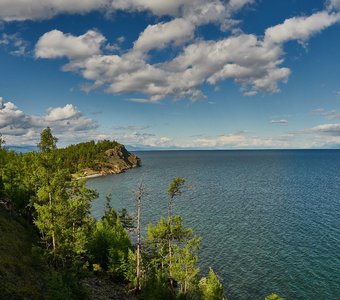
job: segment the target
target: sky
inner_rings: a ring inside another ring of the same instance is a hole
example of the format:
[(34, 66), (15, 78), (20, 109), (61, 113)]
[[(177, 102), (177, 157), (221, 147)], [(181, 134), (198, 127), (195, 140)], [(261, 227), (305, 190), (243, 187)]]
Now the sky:
[(141, 149), (271, 149), (340, 148), (340, 0), (175, 0), (169, 1), (147, 0), (0, 0), (0, 131), (8, 145), (37, 145), (42, 128), (49, 126), (58, 138), (58, 147), (89, 140), (110, 139)]

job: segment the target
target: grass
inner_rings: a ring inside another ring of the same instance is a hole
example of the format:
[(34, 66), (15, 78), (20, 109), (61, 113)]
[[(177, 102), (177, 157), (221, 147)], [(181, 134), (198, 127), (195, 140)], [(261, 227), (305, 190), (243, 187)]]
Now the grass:
[(0, 294), (0, 299), (43, 299), (44, 290), (45, 290), (48, 271), (46, 264), (42, 259), (37, 247), (33, 247), (36, 243), (36, 237), (32, 227), (19, 217), (13, 216), (0, 206)]

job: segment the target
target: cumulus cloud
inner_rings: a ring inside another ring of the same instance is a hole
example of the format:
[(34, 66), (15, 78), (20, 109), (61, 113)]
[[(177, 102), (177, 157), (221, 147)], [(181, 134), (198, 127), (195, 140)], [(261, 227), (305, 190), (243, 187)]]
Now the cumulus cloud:
[(65, 141), (68, 139), (71, 140), (82, 136), (88, 139), (91, 135), (95, 136), (97, 134), (96, 130), (98, 126), (96, 122), (82, 115), (82, 114), (76, 107), (71, 104), (68, 104), (63, 107), (56, 107), (48, 109), (45, 115), (31, 115), (27, 114), (21, 110), (13, 103), (9, 101), (5, 102), (0, 96), (0, 131), (6, 138), (8, 144), (31, 144), (37, 143), (41, 130), (48, 126), (52, 128), (55, 134), (62, 134)]
[(0, 20), (9, 21), (38, 20), (51, 18), (59, 14), (66, 13), (74, 13), (83, 14), (95, 10), (108, 8), (112, 2), (109, 0), (49, 0), (0, 0)]
[(330, 13), (326, 11), (321, 11), (307, 17), (294, 17), (286, 20), (281, 24), (268, 28), (265, 32), (265, 36), (264, 41), (269, 44), (276, 43), (283, 43), (292, 40), (299, 40), (304, 41), (308, 40), (311, 36), (340, 21), (340, 13)]
[(134, 49), (146, 52), (151, 49), (161, 49), (165, 47), (168, 43), (173, 42), (178, 45), (189, 40), (193, 37), (194, 26), (189, 22), (181, 18), (178, 18), (166, 23), (159, 23), (154, 25), (150, 25), (142, 32), (137, 40), (134, 45)]
[(66, 57), (70, 59), (80, 59), (93, 56), (101, 53), (100, 47), (106, 41), (102, 34), (92, 30), (90, 30), (83, 35), (77, 36), (77, 37), (70, 34), (65, 34), (58, 30), (52, 30), (52, 31), (45, 33), (38, 41), (35, 48), (35, 53), (36, 57), (41, 58), (55, 58)]
[(225, 15), (224, 12), (235, 11), (240, 9), (247, 4), (255, 1), (253, 0), (231, 0), (227, 2), (227, 5), (223, 5), (223, 2), (218, 0), (173, 0), (169, 1), (149, 0), (58, 0), (2, 0), (0, 3), (0, 20), (8, 21), (38, 20), (51, 18), (59, 14), (84, 14), (96, 10), (106, 12), (118, 10), (143, 11), (148, 11), (157, 16), (167, 15), (175, 17), (183, 15), (187, 17), (194, 17), (196, 15), (205, 20), (218, 17), (216, 15)]
[(320, 133), (333, 136), (340, 136), (340, 123), (336, 123), (332, 124), (324, 124), (316, 126), (310, 129), (310, 132), (315, 133)]
[(45, 118), (48, 121), (60, 121), (72, 119), (81, 117), (81, 114), (79, 110), (71, 104), (68, 104), (63, 107), (50, 108), (47, 110), (47, 114)]
[[(79, 73), (86, 81), (81, 87), (86, 92), (102, 87), (106, 92), (114, 94), (131, 93), (143, 94), (147, 99), (143, 97), (129, 98), (136, 102), (154, 103), (166, 97), (198, 99), (205, 97), (199, 86), (207, 83), (214, 86), (225, 80), (232, 80), (239, 84), (241, 92), (248, 97), (262, 92), (275, 93), (280, 91), (280, 85), (287, 82), (291, 73), (290, 69), (284, 66), (284, 43), (291, 40), (306, 42), (315, 34), (337, 22), (340, 21), (340, 14), (330, 10), (320, 11), (309, 16), (289, 18), (282, 23), (267, 29), (263, 37), (235, 31), (230, 35), (215, 41), (207, 41), (199, 39), (195, 36), (196, 30), (199, 26), (212, 23), (219, 25), (221, 30), (231, 29), (238, 24), (233, 15), (247, 5), (252, 4), (256, 0), (194, 0), (190, 1), (184, 0), (161, 1), (155, 0), (76, 0), (72, 1), (60, 0), (30, 0), (30, 6), (24, 0), (3, 0), (0, 4), (0, 19), (9, 21), (14, 20), (39, 19), (48, 18), (60, 13), (83, 13), (100, 9), (106, 12), (111, 10), (148, 11), (157, 16), (168, 16), (169, 20), (147, 26), (139, 35), (131, 49), (125, 49), (124, 54), (116, 54), (120, 43), (111, 45), (99, 31), (91, 30), (78, 36), (56, 30), (48, 32), (41, 36), (35, 47), (35, 57), (49, 59), (65, 57), (69, 60), (63, 67), (63, 71)], [(159, 50), (171, 46), (179, 47), (178, 56), (152, 64), (152, 50)], [(327, 7), (336, 7), (338, 0), (331, 0)]]
[[(231, 78), (241, 85), (242, 90), (245, 94), (252, 95), (262, 91), (271, 93), (279, 91), (278, 83), (287, 81), (290, 73), (290, 69), (279, 66), (283, 61), (281, 57), (283, 52), (280, 46), (269, 46), (254, 35), (244, 34), (228, 37), (219, 41), (198, 41), (186, 46), (180, 54), (172, 60), (156, 64), (150, 64), (145, 56), (136, 50), (142, 49), (146, 51), (158, 44), (161, 48), (164, 44), (155, 42), (159, 38), (153, 38), (144, 39), (143, 34), (137, 41), (134, 48), (122, 55), (110, 55), (98, 53), (105, 38), (98, 33), (88, 32), (78, 37), (57, 33), (58, 39), (54, 39), (53, 43), (60, 45), (52, 49), (48, 46), (51, 40), (50, 36), (56, 35), (55, 31), (47, 33), (41, 37), (36, 47), (36, 56), (48, 58), (65, 56), (69, 58), (69, 62), (62, 70), (80, 73), (85, 79), (94, 82), (90, 89), (104, 85), (109, 93), (140, 92), (150, 97), (151, 100), (156, 101), (168, 96), (177, 98), (186, 97), (196, 99), (204, 96), (198, 87), (205, 82), (215, 85), (220, 81)], [(81, 52), (78, 48), (87, 50), (87, 43), (83, 46), (83, 39), (91, 42), (91, 50)], [(63, 45), (77, 44), (68, 40), (80, 41), (81, 47), (75, 47), (69, 48)], [(93, 49), (96, 54), (85, 58)]]
[(150, 132), (152, 127), (145, 125), (128, 125), (113, 128), (110, 133), (102, 132), (96, 122), (85, 116), (72, 104), (68, 104), (62, 107), (52, 107), (47, 109), (45, 114), (41, 115), (30, 115), (21, 110), (12, 101), (4, 101), (0, 96), (0, 131), (4, 136), (8, 145), (33, 145), (38, 143), (42, 129), (48, 126), (51, 127), (55, 135), (59, 137), (60, 145), (63, 146), (75, 142), (86, 141), (90, 139), (114, 139), (124, 144), (140, 147), (167, 148), (193, 148), (210, 149), (215, 148), (224, 149), (291, 148), (332, 147), (340, 144), (340, 123), (328, 124), (322, 124), (300, 132), (280, 135), (272, 137), (262, 137), (254, 135), (247, 131), (242, 131), (214, 136), (209, 136), (197, 135), (181, 140), (175, 137), (159, 135)]

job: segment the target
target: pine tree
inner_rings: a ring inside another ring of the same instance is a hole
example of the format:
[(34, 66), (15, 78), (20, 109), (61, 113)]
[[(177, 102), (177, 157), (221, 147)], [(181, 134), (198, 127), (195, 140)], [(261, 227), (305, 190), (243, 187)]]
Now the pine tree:
[(48, 152), (52, 150), (56, 149), (56, 144), (58, 140), (57, 138), (53, 136), (50, 127), (47, 127), (41, 132), (40, 137), (40, 142), (38, 145), (39, 149), (43, 152)]
[(32, 184), (36, 192), (32, 200), (32, 203), (35, 210), (35, 217), (34, 222), (41, 234), (42, 239), (46, 246), (47, 253), (51, 254), (54, 264), (61, 262), (64, 266), (65, 263), (74, 261), (84, 253), (86, 249), (86, 245), (90, 230), (90, 227), (93, 222), (90, 216), (90, 202), (97, 196), (96, 192), (87, 188), (84, 181), (73, 179), (69, 171), (60, 167), (59, 161), (55, 153), (51, 151), (55, 146), (56, 138), (52, 136), (50, 128), (46, 128), (41, 135), (41, 140), (39, 144), (43, 152), (36, 158), (34, 170), (32, 170), (31, 179)]
[(210, 268), (209, 274), (208, 278), (204, 277), (201, 279), (199, 283), (199, 287), (201, 292), (201, 300), (225, 300), (224, 296), (223, 295), (223, 287), (213, 270)]
[(168, 188), (168, 193), (169, 197), (168, 202), (168, 227), (169, 231), (168, 238), (168, 252), (169, 274), (171, 287), (173, 286), (172, 269), (172, 242), (173, 238), (172, 229), (172, 214), (173, 202), (175, 197), (181, 195), (183, 186), (185, 181), (183, 178), (177, 177), (173, 179)]

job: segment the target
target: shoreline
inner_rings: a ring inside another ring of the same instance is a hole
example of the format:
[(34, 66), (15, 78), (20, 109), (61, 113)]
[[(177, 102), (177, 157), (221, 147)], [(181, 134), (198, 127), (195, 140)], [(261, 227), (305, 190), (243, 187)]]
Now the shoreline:
[(87, 175), (83, 177), (78, 178), (81, 179), (88, 179), (100, 177), (105, 176), (110, 174), (106, 174), (96, 173), (98, 174)]

